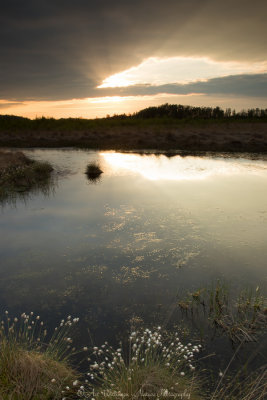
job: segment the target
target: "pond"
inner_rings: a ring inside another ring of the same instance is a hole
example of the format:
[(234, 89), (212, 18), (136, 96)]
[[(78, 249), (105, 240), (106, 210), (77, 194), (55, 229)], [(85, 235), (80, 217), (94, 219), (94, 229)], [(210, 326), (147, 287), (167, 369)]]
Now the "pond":
[[(33, 159), (50, 161), (55, 169), (55, 185), (49, 193), (35, 192), (2, 205), (0, 222), (1, 240), (0, 261), (1, 265), (0, 298), (2, 310), (7, 309), (14, 314), (32, 311), (42, 315), (51, 324), (69, 314), (80, 317), (83, 325), (89, 329), (94, 341), (101, 343), (108, 338), (112, 340), (130, 325), (132, 318), (142, 319), (145, 324), (166, 324), (171, 317), (173, 306), (179, 297), (220, 280), (237, 288), (247, 286), (254, 288), (260, 285), (263, 291), (267, 288), (267, 271), (266, 267), (267, 251), (267, 158), (229, 155), (208, 155), (204, 156), (124, 153), (112, 152), (100, 152), (72, 149), (25, 149), (25, 153)], [(104, 172), (98, 180), (89, 181), (84, 173), (87, 165), (90, 161), (98, 161)]]

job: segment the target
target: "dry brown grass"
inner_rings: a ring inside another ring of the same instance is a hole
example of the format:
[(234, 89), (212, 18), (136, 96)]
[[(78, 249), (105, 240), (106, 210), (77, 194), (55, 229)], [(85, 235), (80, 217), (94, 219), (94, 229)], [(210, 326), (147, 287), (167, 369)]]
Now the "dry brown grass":
[(5, 199), (17, 192), (23, 192), (33, 188), (44, 188), (50, 184), (51, 173), (53, 170), (52, 166), (48, 163), (35, 161), (30, 159), (21, 152), (0, 151), (0, 200)]
[(47, 339), (47, 331), (39, 316), (35, 316), (32, 311), (29, 315), (24, 313), (18, 318), (10, 318), (6, 310), (0, 325), (0, 400), (55, 400), (64, 398), (67, 391), (67, 399), (76, 399), (78, 381), (81, 377), (79, 373), (73, 368), (70, 360), (73, 360), (74, 350), (68, 345), (72, 340), (69, 336), (78, 319), (76, 318), (70, 318), (56, 327), (52, 336)]
[(32, 163), (32, 161), (21, 152), (20, 151), (14, 152), (0, 150), (0, 171), (13, 167), (23, 166), (28, 165)]
[(111, 379), (112, 384), (103, 384), (100, 388), (96, 388), (94, 394), (95, 400), (109, 400), (123, 398), (122, 396), (130, 400), (141, 400), (156, 399), (160, 400), (176, 398), (181, 398), (195, 400), (204, 400), (206, 397), (201, 395), (199, 385), (196, 378), (181, 377), (181, 376), (173, 374), (173, 376), (165, 366), (151, 363), (145, 367), (140, 366), (134, 371), (130, 383), (127, 377), (122, 371), (120, 376), (116, 379), (113, 375)]
[(227, 399), (232, 400), (265, 400), (267, 397), (267, 370), (266, 365), (254, 372), (245, 377), (241, 378), (238, 376), (229, 381), (225, 381), (221, 382), (219, 386), (209, 400), (223, 400)]
[(4, 146), (23, 147), (66, 147), (70, 146), (85, 147), (106, 150), (132, 150), (143, 149), (166, 150), (207, 151), (252, 152), (267, 152), (267, 123), (263, 122), (230, 122), (216, 123), (212, 121), (197, 123), (183, 122), (175, 124), (157, 125), (152, 122), (148, 126), (133, 126), (129, 125), (117, 126), (102, 126), (88, 127), (88, 129), (73, 131), (66, 130), (61, 132), (45, 130), (35, 131), (13, 131), (15, 132), (3, 131), (0, 132), (0, 145)]
[(35, 351), (28, 351), (24, 349), (17, 348), (1, 350), (0, 383), (0, 399), (7, 400), (56, 399), (62, 399), (62, 391), (67, 385), (71, 386), (73, 381), (77, 378), (77, 374), (65, 363), (56, 361), (52, 359), (45, 354), (39, 353)]

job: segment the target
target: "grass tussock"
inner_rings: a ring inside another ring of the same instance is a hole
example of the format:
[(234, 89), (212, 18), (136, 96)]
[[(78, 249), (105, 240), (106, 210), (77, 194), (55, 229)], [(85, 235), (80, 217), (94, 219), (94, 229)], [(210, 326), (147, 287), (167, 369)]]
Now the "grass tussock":
[(11, 319), (6, 311), (5, 318), (1, 321), (0, 338), (0, 400), (42, 400), (62, 399), (62, 391), (69, 387), (70, 396), (77, 392), (74, 388), (73, 383), (79, 378), (79, 374), (71, 367), (70, 358), (73, 354), (70, 347), (71, 340), (68, 336), (72, 326), (76, 321), (76, 319), (63, 322), (56, 328), (53, 335), (48, 339), (48, 334), (39, 316), (34, 317), (32, 313), (27, 316), (24, 312), (21, 317)]
[(0, 387), (1, 399), (27, 400), (32, 399), (62, 399), (62, 391), (66, 385), (70, 385), (75, 380), (76, 376), (74, 372), (66, 363), (53, 360), (50, 356), (33, 351), (30, 351), (20, 348), (20, 346), (10, 347), (9, 343), (2, 343), (0, 375)]
[(93, 180), (99, 178), (100, 176), (103, 172), (100, 167), (98, 163), (94, 162), (92, 162), (87, 165), (85, 173), (87, 175), (88, 179)]
[(159, 399), (174, 398), (189, 398), (193, 400), (198, 400), (202, 399), (196, 374), (196, 356), (200, 351), (202, 345), (194, 345), (190, 343), (183, 344), (177, 334), (171, 336), (159, 327), (153, 331), (147, 329), (136, 332), (132, 332), (129, 337), (128, 343), (120, 348), (114, 349), (106, 343), (100, 347), (95, 347), (91, 357), (90, 374), (88, 374), (91, 381), (89, 385), (95, 399), (99, 400), (119, 398), (123, 396), (131, 400), (136, 399), (147, 399), (153, 397)]
[(8, 152), (0, 151), (0, 183), (1, 189), (0, 193), (1, 197), (4, 197), (11, 193), (27, 191), (33, 188), (41, 187), (49, 182), (53, 168), (48, 162), (40, 162), (32, 160), (24, 155), (22, 152)]
[(177, 374), (172, 374), (168, 368), (161, 364), (153, 363), (145, 367), (138, 366), (131, 371), (131, 382), (129, 379), (129, 374), (125, 371), (121, 371), (117, 376), (113, 375), (107, 377), (107, 381), (104, 381), (100, 388), (97, 388), (94, 392), (95, 399), (99, 400), (119, 398), (123, 396), (131, 400), (135, 399), (139, 400), (143, 399), (156, 398), (160, 400), (168, 398), (189, 398), (193, 400), (202, 400), (205, 398), (199, 394), (200, 390), (197, 383), (194, 378), (182, 377)]

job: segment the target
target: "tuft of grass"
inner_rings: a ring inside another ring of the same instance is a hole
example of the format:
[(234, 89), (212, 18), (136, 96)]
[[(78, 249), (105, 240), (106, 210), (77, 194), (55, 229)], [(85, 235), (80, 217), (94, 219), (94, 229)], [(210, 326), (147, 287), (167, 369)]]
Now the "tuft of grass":
[(176, 397), (177, 398), (189, 398), (193, 400), (199, 400), (204, 398), (200, 394), (199, 387), (195, 373), (195, 362), (194, 357), (200, 351), (201, 345), (193, 346), (190, 342), (186, 345), (182, 344), (177, 333), (171, 337), (159, 327), (153, 331), (146, 329), (142, 331), (131, 333), (125, 347), (125, 352), (122, 346), (116, 350), (106, 343), (99, 347), (94, 347), (91, 359), (90, 372), (88, 375), (90, 380), (91, 392), (96, 400), (110, 399), (125, 397), (131, 400), (152, 398), (163, 399)]
[(88, 179), (93, 180), (99, 178), (100, 176), (103, 172), (100, 167), (98, 163), (94, 162), (92, 162), (87, 165), (86, 170), (85, 172), (88, 178)]
[(10, 347), (9, 343), (2, 343), (1, 356), (0, 379), (0, 389), (1, 399), (16, 399), (20, 400), (37, 399), (62, 399), (62, 391), (66, 386), (71, 384), (76, 378), (76, 374), (66, 363), (53, 360), (49, 355), (33, 351), (30, 351), (20, 348), (20, 346)]
[(41, 188), (49, 183), (53, 169), (49, 163), (45, 162), (34, 161), (27, 157), (21, 152), (0, 152), (0, 182), (1, 190), (0, 192), (1, 200), (15, 193), (24, 192), (34, 188)]
[(6, 310), (4, 319), (1, 321), (0, 336), (0, 398), (4, 400), (20, 400), (41, 399), (45, 400), (54, 399), (62, 399), (62, 394), (68, 386), (70, 394), (69, 399), (77, 391), (73, 389), (73, 383), (79, 378), (79, 374), (71, 366), (69, 357), (73, 355), (70, 344), (72, 340), (68, 337), (73, 324), (77, 323), (77, 319), (69, 319), (61, 323), (55, 330), (50, 340), (47, 340), (47, 332), (39, 316), (34, 317), (32, 312), (28, 315), (23, 313), (20, 318), (10, 318)]

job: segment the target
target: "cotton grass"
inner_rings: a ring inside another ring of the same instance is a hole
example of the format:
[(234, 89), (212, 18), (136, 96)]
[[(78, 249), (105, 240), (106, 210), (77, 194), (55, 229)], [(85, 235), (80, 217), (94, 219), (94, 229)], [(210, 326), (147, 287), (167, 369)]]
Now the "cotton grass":
[(125, 397), (131, 399), (148, 398), (152, 396), (159, 399), (166, 398), (166, 392), (169, 396), (186, 396), (191, 399), (196, 400), (202, 398), (198, 392), (197, 378), (195, 372), (195, 361), (196, 355), (201, 351), (201, 345), (183, 344), (177, 333), (170, 338), (167, 332), (163, 332), (160, 326), (153, 330), (146, 329), (141, 331), (132, 332), (129, 337), (127, 345), (115, 349), (106, 343), (99, 347), (94, 346), (90, 359), (88, 378), (88, 387), (94, 395), (95, 399), (107, 399)]
[(80, 375), (71, 367), (70, 358), (73, 353), (66, 338), (70, 333), (72, 326), (78, 322), (78, 318), (65, 321), (63, 319), (50, 338), (48, 338), (48, 332), (43, 322), (38, 314), (35, 318), (33, 311), (28, 314), (24, 313), (19, 317), (10, 318), (8, 311), (5, 311), (5, 315), (1, 322), (0, 329), (0, 399), (26, 400), (33, 399), (61, 399), (65, 386), (70, 385)]

